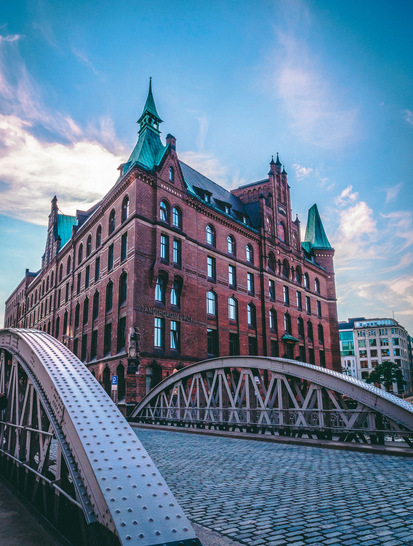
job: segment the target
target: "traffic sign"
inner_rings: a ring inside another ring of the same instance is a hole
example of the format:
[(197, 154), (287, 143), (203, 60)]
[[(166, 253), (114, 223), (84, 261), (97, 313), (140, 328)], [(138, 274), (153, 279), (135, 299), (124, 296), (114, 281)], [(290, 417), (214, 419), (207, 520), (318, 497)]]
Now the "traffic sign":
[(117, 375), (113, 375), (112, 378), (112, 390), (117, 390), (118, 386), (118, 377)]

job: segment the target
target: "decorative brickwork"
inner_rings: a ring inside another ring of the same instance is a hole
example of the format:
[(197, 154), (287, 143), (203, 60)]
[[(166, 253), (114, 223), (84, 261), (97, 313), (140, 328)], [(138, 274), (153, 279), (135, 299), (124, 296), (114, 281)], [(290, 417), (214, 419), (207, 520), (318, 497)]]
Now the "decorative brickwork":
[[(228, 192), (178, 160), (175, 137), (168, 135), (165, 147), (160, 140), (158, 127), (161, 120), (149, 110), (143, 110), (138, 142), (129, 161), (119, 167), (120, 175), (113, 188), (95, 207), (85, 212), (78, 211), (72, 235), (66, 243), (58, 227), (71, 224), (57, 212), (57, 200), (53, 198), (45, 256), (39, 274), (29, 273), (6, 303), (5, 326), (40, 328), (57, 337), (86, 362), (93, 374), (110, 390), (111, 375), (119, 375), (119, 399), (131, 404), (141, 399), (161, 378), (190, 363), (214, 356), (254, 354), (295, 358), (340, 371), (336, 301), (333, 261), (334, 250), (330, 247), (319, 248), (315, 239), (301, 245), (300, 222), (291, 218), (291, 205), (287, 174), (279, 162), (271, 162), (268, 178)], [(322, 223), (316, 210), (316, 222)]]

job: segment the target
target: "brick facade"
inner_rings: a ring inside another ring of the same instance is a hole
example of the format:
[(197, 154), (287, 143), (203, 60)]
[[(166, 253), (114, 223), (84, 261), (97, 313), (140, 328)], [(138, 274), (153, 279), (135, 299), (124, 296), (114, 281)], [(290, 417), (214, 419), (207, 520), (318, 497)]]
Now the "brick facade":
[[(71, 237), (63, 245), (57, 227), (57, 200), (53, 199), (45, 254), (39, 274), (29, 273), (6, 303), (5, 327), (42, 328), (58, 338), (80, 357), (109, 391), (111, 375), (119, 375), (119, 398), (131, 404), (141, 399), (150, 387), (177, 368), (215, 355), (252, 354), (295, 358), (340, 371), (340, 362), (332, 247), (305, 249), (301, 246), (300, 222), (291, 218), (291, 204), (287, 175), (278, 160), (271, 162), (268, 178), (229, 193), (179, 161), (174, 137), (168, 135), (160, 162), (149, 168), (140, 160), (121, 165), (119, 179), (101, 202), (87, 212), (78, 212)], [(149, 130), (142, 122), (139, 140)], [(207, 243), (207, 227), (214, 238)], [(152, 127), (151, 138), (160, 138)]]

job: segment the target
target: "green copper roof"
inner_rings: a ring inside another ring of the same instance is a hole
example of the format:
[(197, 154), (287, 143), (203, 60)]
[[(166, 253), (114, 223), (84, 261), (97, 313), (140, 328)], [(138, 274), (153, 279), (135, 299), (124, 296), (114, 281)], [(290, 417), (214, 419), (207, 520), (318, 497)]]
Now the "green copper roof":
[(150, 77), (149, 89), (147, 99), (141, 116), (138, 121), (139, 124), (143, 118), (144, 118), (145, 114), (149, 113), (154, 117), (155, 117), (160, 121), (158, 122), (162, 122), (161, 118), (160, 118), (158, 113), (156, 107), (152, 92), (151, 78)]
[(293, 336), (287, 333), (285, 333), (282, 337), (281, 339), (285, 341), (298, 342), (299, 340)]
[(312, 248), (317, 248), (330, 249), (332, 248), (329, 242), (327, 237), (319, 214), (318, 209), (315, 203), (309, 210), (304, 243), (302, 243), (303, 248), (308, 252), (310, 252)]
[(168, 148), (162, 144), (160, 137), (159, 125), (162, 121), (157, 112), (152, 92), (151, 79), (150, 82), (148, 95), (143, 112), (138, 121), (140, 125), (139, 135), (137, 143), (128, 160), (124, 165), (123, 170), (124, 175), (134, 163), (138, 163), (147, 169), (151, 170), (161, 162)]
[(71, 216), (60, 214), (58, 214), (57, 219), (57, 227), (58, 235), (61, 239), (61, 247), (63, 247), (69, 240), (72, 236), (72, 226), (77, 224), (77, 220), (75, 216)]
[(124, 166), (123, 173), (127, 171), (132, 164), (139, 163), (148, 169), (152, 170), (154, 166), (159, 164), (162, 159), (167, 148), (167, 146), (163, 146), (159, 135), (149, 129), (145, 129), (139, 136), (138, 141), (127, 162)]

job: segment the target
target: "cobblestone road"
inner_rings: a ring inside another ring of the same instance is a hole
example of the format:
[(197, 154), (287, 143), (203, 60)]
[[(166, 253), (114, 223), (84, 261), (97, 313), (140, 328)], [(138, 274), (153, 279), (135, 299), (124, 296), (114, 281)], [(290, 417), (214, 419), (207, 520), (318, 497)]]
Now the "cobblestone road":
[(311, 545), (380, 546), (413, 545), (413, 460), (408, 458), (307, 447), (170, 432), (135, 429), (138, 436), (156, 463), (190, 520), (243, 544), (254, 546), (263, 544), (297, 546)]

